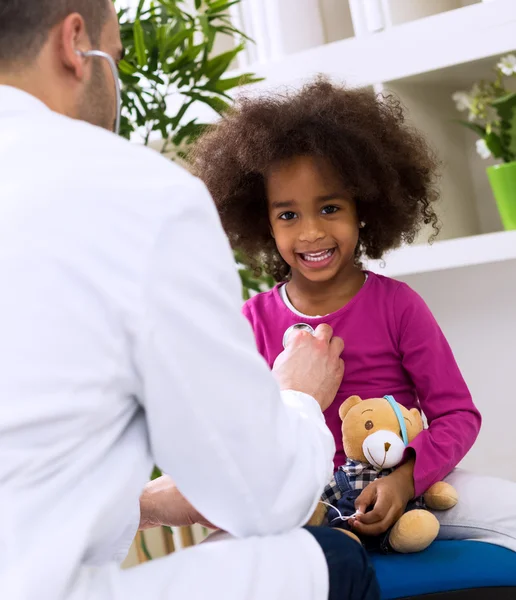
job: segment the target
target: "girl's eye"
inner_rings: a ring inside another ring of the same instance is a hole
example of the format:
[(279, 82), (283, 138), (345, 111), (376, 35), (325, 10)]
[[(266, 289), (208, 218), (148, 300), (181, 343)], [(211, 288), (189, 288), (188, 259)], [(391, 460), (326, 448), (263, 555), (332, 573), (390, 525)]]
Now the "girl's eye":
[(291, 220), (295, 218), (296, 216), (295, 212), (289, 211), (282, 214), (281, 214), (279, 218), (283, 220)]
[(322, 213), (325, 214), (333, 214), (339, 210), (339, 208), (335, 206), (327, 206), (322, 209)]

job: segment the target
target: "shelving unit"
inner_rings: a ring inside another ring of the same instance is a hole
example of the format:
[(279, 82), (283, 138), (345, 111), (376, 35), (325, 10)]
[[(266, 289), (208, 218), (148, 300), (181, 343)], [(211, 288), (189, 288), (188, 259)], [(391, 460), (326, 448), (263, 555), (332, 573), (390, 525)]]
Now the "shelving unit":
[[(508, 231), (460, 238), (437, 242), (431, 245), (425, 244), (404, 247), (390, 253), (381, 261), (369, 261), (367, 268), (373, 271), (388, 276), (396, 278), (426, 273), (484, 265), (488, 265), (508, 261), (516, 261), (516, 231)], [(514, 266), (516, 278), (516, 262)]]
[[(399, 25), (370, 35), (345, 39), (300, 52), (267, 64), (250, 66), (261, 76), (267, 78), (261, 87), (297, 84), (322, 72), (354, 86), (364, 86), (416, 77), (425, 82), (427, 75), (442, 69), (457, 68), (437, 73), (437, 80), (441, 81), (441, 74), (447, 82), (455, 83), (467, 72), (475, 78), (488, 73), (489, 64), (481, 59), (513, 51), (516, 46), (516, 3), (512, 0), (495, 0), (491, 2), (478, 3)], [(466, 65), (480, 60), (481, 72), (473, 65)]]
[[(469, 0), (444, 0), (449, 6), (463, 4), (458, 8), (391, 27), (377, 33), (340, 40), (287, 56), (280, 60), (245, 67), (264, 77), (264, 82), (245, 90), (247, 94), (259, 94), (264, 91), (298, 87), (322, 73), (336, 81), (359, 87), (369, 87), (377, 92), (395, 93), (406, 107), (408, 119), (424, 133), (442, 161), (441, 200), (438, 209), (442, 227), (439, 241), (493, 233), (501, 230), (501, 223), (485, 170), (491, 162), (480, 159), (475, 152), (475, 135), (454, 122), (461, 116), (457, 111), (451, 95), (456, 91), (469, 88), (480, 79), (490, 77), (498, 58), (516, 49), (516, 0), (494, 0), (488, 3)], [(425, 244), (431, 232), (423, 231), (416, 242)], [(403, 249), (403, 255), (410, 253), (412, 249)], [(450, 253), (450, 265), (455, 260)], [(327, 7), (329, 0), (322, 0)], [(383, 0), (388, 2), (404, 0)]]

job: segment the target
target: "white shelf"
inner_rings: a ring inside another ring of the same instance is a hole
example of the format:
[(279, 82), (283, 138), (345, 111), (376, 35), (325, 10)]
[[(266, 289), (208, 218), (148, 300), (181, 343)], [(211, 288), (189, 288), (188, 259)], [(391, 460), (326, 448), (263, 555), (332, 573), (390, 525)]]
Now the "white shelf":
[(516, 231), (507, 231), (442, 241), (429, 245), (406, 246), (387, 254), (383, 261), (368, 261), (367, 269), (386, 276), (395, 277), (460, 268), (512, 260), (516, 260)]
[(245, 69), (254, 71), (267, 79), (262, 85), (267, 88), (298, 83), (311, 79), (315, 74), (324, 73), (338, 79), (344, 79), (349, 86), (371, 86), (378, 83), (409, 78), (447, 68), (444, 74), (448, 81), (454, 80), (453, 66), (480, 60), (516, 50), (516, 0), (496, 0), (492, 2), (476, 4), (396, 26), (382, 32), (356, 38), (351, 38), (310, 49), (264, 65), (257, 64)]

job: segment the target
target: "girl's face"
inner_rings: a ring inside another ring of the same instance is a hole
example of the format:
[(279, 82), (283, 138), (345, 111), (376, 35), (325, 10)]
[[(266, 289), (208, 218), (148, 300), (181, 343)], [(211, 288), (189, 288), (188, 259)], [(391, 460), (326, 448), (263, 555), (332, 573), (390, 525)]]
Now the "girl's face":
[(359, 229), (355, 203), (330, 163), (323, 159), (309, 156), (300, 156), (278, 163), (269, 170), (266, 179), (269, 218), (278, 251), (291, 268), (293, 276), (298, 273), (310, 281), (317, 282), (329, 281), (344, 270), (354, 265), (354, 254), (358, 241)]

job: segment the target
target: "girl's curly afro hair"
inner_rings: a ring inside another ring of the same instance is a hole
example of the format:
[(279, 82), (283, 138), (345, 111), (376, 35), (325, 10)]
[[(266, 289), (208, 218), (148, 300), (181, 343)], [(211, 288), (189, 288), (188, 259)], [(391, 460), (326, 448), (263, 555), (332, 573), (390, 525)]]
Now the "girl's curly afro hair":
[(206, 184), (216, 203), (226, 232), (233, 246), (245, 253), (255, 267), (260, 264), (278, 281), (284, 281), (288, 275), (288, 267), (277, 252), (270, 232), (265, 185), (265, 175), (271, 165), (279, 161), (301, 155), (323, 157), (333, 166), (355, 198), (359, 219), (367, 224), (360, 231), (356, 254), (358, 263), (362, 255), (377, 260), (387, 251), (405, 242), (411, 243), (423, 224), (431, 224), (437, 234), (439, 230), (438, 220), (433, 205), (438, 196), (436, 185), (437, 161), (423, 137), (406, 123), (400, 101), (392, 96), (375, 96), (369, 90), (341, 88), (320, 77), (297, 92), (240, 99), (220, 122), (208, 129), (195, 146), (192, 154), (194, 171)]

